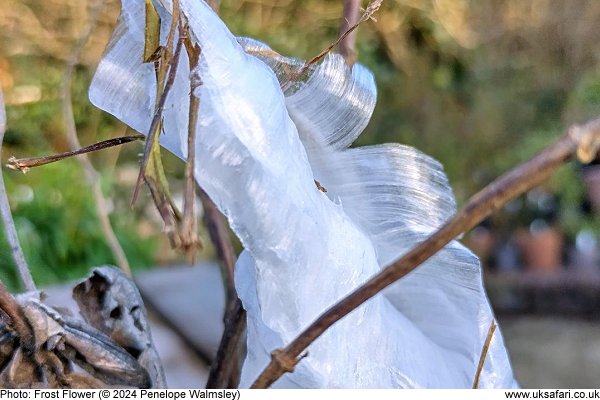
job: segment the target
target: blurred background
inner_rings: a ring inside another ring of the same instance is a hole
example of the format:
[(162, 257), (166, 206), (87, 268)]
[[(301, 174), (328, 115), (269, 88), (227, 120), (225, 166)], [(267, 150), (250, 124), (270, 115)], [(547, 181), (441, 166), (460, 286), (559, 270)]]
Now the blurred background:
[[(375, 22), (364, 23), (358, 31), (358, 60), (373, 70), (379, 90), (378, 104), (370, 124), (356, 144), (399, 142), (411, 145), (443, 162), (459, 204), (504, 171), (529, 157), (563, 133), (566, 127), (600, 113), (600, 2), (592, 0), (385, 0)], [(488, 292), (500, 319), (520, 380), (532, 386), (589, 386), (600, 373), (600, 324), (600, 166), (570, 163), (544, 185), (513, 201), (463, 239), (482, 259)], [(11, 154), (21, 158), (69, 150), (61, 110), (60, 90), (67, 61), (90, 20), (90, 2), (83, 0), (5, 0), (0, 8), (0, 84), (5, 94), (8, 121), (2, 165)], [(27, 175), (3, 170), (14, 217), (34, 278), (40, 285), (56, 284), (84, 276), (93, 265), (115, 263), (104, 239), (80, 165), (73, 159), (31, 170)], [(235, 34), (259, 38), (284, 55), (309, 59), (337, 37), (342, 11), (342, 0), (221, 0), (220, 15)], [(134, 269), (183, 263), (183, 258), (171, 250), (147, 190), (133, 210), (128, 206), (137, 174), (141, 143), (135, 143), (91, 155), (92, 161), (101, 174), (104, 193), (110, 200), (112, 225)], [(87, 87), (118, 17), (120, 1), (108, 0), (101, 3), (97, 24), (85, 46), (72, 81), (74, 112), (80, 142), (84, 145), (125, 134), (127, 129), (112, 117), (92, 107), (87, 99)], [(0, 238), (0, 279), (15, 290), (20, 289), (4, 236)], [(183, 164), (166, 155), (166, 166), (176, 197), (182, 192)], [(207, 261), (214, 257), (209, 241), (203, 231), (205, 249), (199, 256)], [(565, 375), (565, 369), (580, 364), (580, 370)], [(536, 376), (535, 361), (546, 368)]]

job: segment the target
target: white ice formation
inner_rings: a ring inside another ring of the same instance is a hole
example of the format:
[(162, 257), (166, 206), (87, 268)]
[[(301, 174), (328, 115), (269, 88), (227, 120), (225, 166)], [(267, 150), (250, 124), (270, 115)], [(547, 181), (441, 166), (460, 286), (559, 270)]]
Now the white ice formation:
[[(396, 144), (348, 148), (367, 125), (376, 102), (376, 88), (371, 72), (359, 64), (350, 71), (339, 55), (330, 55), (295, 81), (290, 79), (303, 62), (279, 56), (257, 40), (234, 37), (215, 13), (201, 0), (181, 0), (181, 10), (188, 20), (193, 40), (202, 47), (201, 61), (196, 71), (203, 83), (195, 93), (200, 98), (195, 177), (225, 215), (245, 247), (236, 267), (236, 285), (248, 315), (248, 353), (243, 369), (242, 386), (249, 386), (269, 361), (271, 351), (288, 343), (323, 311), (437, 229), (455, 210), (455, 201), (440, 163), (410, 147)], [(453, 242), (418, 269), (341, 320), (309, 347), (309, 356), (300, 362), (294, 373), (284, 375), (274, 387), (329, 388), (471, 388), (489, 326), (494, 318), (482, 285), (481, 269), (478, 259), (458, 242)], [(122, 0), (122, 13), (109, 46), (99, 66), (89, 92), (92, 102), (143, 134), (148, 132), (154, 109), (156, 80), (152, 64), (141, 63), (144, 45), (144, 0)], [(186, 155), (190, 72), (187, 56), (182, 53), (176, 80), (165, 107), (162, 146), (182, 158)], [(480, 381), (480, 388), (512, 387), (516, 385), (499, 329), (493, 338)], [(163, 43), (171, 20), (169, 0), (154, 0), (162, 20)], [(326, 194), (317, 189), (314, 178), (328, 190)]]

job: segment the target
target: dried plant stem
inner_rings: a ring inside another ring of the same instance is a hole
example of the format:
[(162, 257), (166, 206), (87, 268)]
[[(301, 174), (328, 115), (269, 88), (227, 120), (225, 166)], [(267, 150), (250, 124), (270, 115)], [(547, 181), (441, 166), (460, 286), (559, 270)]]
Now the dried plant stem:
[[(157, 69), (157, 94), (158, 100), (155, 108), (155, 112), (149, 128), (139, 173), (135, 186), (131, 203), (133, 207), (138, 197), (142, 182), (145, 178), (146, 170), (151, 157), (151, 153), (155, 146), (158, 146), (158, 137), (161, 125), (162, 117), (166, 100), (175, 80), (182, 46), (183, 38), (180, 37), (175, 46), (174, 53), (172, 50), (175, 39), (175, 33), (179, 23), (180, 17), (179, 0), (173, 0), (173, 6), (172, 21), (167, 41), (164, 58), (162, 61), (158, 61), (159, 65)], [(162, 87), (165, 74), (167, 75), (166, 81)]]
[[(343, 13), (340, 29), (340, 36), (343, 36), (345, 32), (349, 31), (351, 27), (357, 24), (360, 8), (360, 0), (344, 0)], [(356, 31), (354, 30), (343, 38), (339, 43), (338, 48), (339, 52), (344, 58), (350, 67), (354, 65), (357, 57), (357, 52), (355, 47), (356, 39)]]
[[(20, 244), (12, 215), (1, 169), (0, 170), (0, 210), (5, 228), (7, 239), (10, 245), (12, 255), (18, 270), (19, 275), (24, 287), (28, 291), (34, 291), (36, 288)], [(6, 117), (2, 90), (0, 89), (0, 157), (6, 126)]]
[(483, 368), (492, 339), (497, 326), (494, 320), (492, 320), (483, 346), (476, 372), (472, 389), (477, 389), (479, 386), (479, 381), (481, 373), (483, 370)]
[(241, 340), (246, 327), (246, 313), (239, 299), (235, 299), (234, 308), (228, 307), (224, 317), (225, 327), (217, 353), (216, 357), (211, 366), (209, 377), (206, 386), (207, 389), (229, 388), (235, 388), (239, 385), (241, 356), (240, 352), (241, 346)]
[(190, 131), (188, 135), (188, 156), (186, 164), (185, 173), (184, 207), (183, 211), (182, 232), (182, 237), (185, 238), (184, 249), (190, 263), (194, 262), (196, 251), (200, 243), (198, 235), (198, 225), (196, 215), (194, 210), (195, 206), (195, 185), (194, 176), (195, 144), (195, 129), (197, 118), (197, 112), (199, 104), (199, 99), (192, 94), (190, 97), (190, 112), (189, 117)]
[(307, 71), (310, 66), (318, 62), (326, 55), (336, 46), (341, 42), (343, 42), (348, 36), (352, 34), (355, 29), (361, 24), (366, 21), (372, 18), (373, 15), (378, 11), (382, 4), (383, 0), (372, 0), (367, 7), (362, 15), (358, 20), (358, 21), (351, 26), (341, 34), (339, 38), (324, 49), (318, 54), (306, 62), (305, 63), (298, 73), (298, 75), (301, 75)]
[(188, 57), (190, 69), (190, 86), (188, 120), (188, 133), (187, 142), (188, 150), (187, 159), (185, 167), (185, 179), (184, 202), (183, 219), (181, 225), (181, 234), (183, 241), (182, 245), (190, 263), (194, 262), (196, 252), (200, 245), (200, 240), (198, 236), (198, 222), (194, 211), (196, 198), (195, 193), (195, 189), (196, 185), (194, 177), (194, 173), (196, 154), (196, 132), (200, 103), (199, 97), (195, 95), (195, 91), (201, 84), (201, 80), (196, 74), (196, 68), (199, 62), (201, 54), (201, 49), (199, 45), (193, 43), (189, 36), (188, 25), (183, 23), (184, 17), (182, 17), (179, 31), (180, 37), (185, 36), (184, 43)]
[[(117, 238), (110, 221), (108, 203), (102, 192), (100, 176), (93, 166), (86, 153), (82, 153), (77, 158), (84, 171), (86, 180), (92, 191), (96, 213), (100, 222), (102, 233), (118, 267), (129, 276), (131, 276), (131, 269), (125, 253)], [(65, 134), (70, 147), (73, 152), (82, 147), (79, 142), (73, 113), (71, 93), (71, 85), (73, 72), (82, 51), (96, 25), (98, 16), (100, 9), (101, 1), (95, 0), (91, 5), (90, 19), (86, 26), (66, 64), (62, 83), (61, 94), (63, 117), (65, 125)]]
[(60, 161), (66, 158), (96, 151), (128, 143), (139, 140), (143, 140), (146, 138), (142, 135), (132, 135), (130, 136), (126, 136), (114, 138), (99, 142), (76, 150), (47, 156), (27, 158), (20, 158), (10, 157), (7, 162), (7, 167), (15, 170), (19, 170), (25, 173), (31, 168), (40, 166), (55, 162)]
[(198, 194), (202, 202), (204, 213), (204, 218), (211, 240), (215, 247), (217, 255), (222, 265), (226, 291), (226, 308), (224, 318), (224, 330), (216, 358), (212, 364), (206, 387), (211, 388), (237, 387), (240, 373), (239, 369), (240, 357), (241, 339), (246, 326), (246, 313), (242, 306), (237, 294), (234, 281), (234, 272), (235, 256), (225, 220), (223, 216), (209, 197), (202, 189), (198, 187)]
[(283, 349), (278, 349), (272, 352), (272, 359), (270, 363), (253, 384), (251, 388), (267, 388), (284, 373), (292, 371), (295, 365), (299, 362), (298, 358), (313, 341), (332, 325), (388, 286), (409, 273), (461, 234), (471, 229), (488, 216), (499, 209), (510, 200), (541, 183), (562, 165), (576, 155), (583, 162), (590, 162), (600, 148), (600, 118), (581, 126), (573, 126), (564, 136), (528, 161), (518, 166), (500, 177), (473, 196), (461, 210), (443, 226), (426, 240), (418, 245), (323, 313), (293, 341)]

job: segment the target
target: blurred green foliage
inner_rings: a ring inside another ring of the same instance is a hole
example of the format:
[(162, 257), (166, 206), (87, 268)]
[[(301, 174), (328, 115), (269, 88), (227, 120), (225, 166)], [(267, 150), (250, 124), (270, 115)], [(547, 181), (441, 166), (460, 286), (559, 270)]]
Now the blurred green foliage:
[[(357, 141), (358, 145), (386, 142), (407, 143), (442, 161), (460, 203), (505, 170), (525, 160), (554, 139), (567, 125), (600, 113), (600, 30), (596, 29), (600, 14), (600, 1), (586, 0), (576, 2), (501, 0), (386, 0), (374, 22), (365, 23), (358, 32), (359, 61), (373, 70), (379, 89), (378, 104), (368, 129)], [(6, 93), (9, 130), (3, 155), (29, 156), (66, 150), (59, 95), (64, 63), (89, 18), (87, 2), (10, 0), (0, 11), (0, 81)], [(36, 279), (47, 284), (80, 275), (91, 266), (112, 261), (101, 235), (78, 163), (69, 161), (33, 170), (27, 175), (5, 173), (17, 224)], [(337, 37), (342, 7), (342, 0), (222, 0), (220, 14), (235, 34), (259, 38), (284, 55), (305, 58), (313, 56)], [(143, 201), (133, 212), (127, 206), (131, 189), (114, 184), (120, 168), (113, 168), (118, 156), (120, 166), (136, 161), (139, 147), (133, 146), (121, 152), (106, 151), (92, 157), (106, 181), (105, 192), (114, 200), (113, 224), (133, 265), (146, 266), (156, 262), (154, 250), (166, 245), (157, 222), (147, 239), (140, 239), (139, 224), (148, 217)], [(124, 134), (124, 126), (90, 106), (86, 93), (93, 71), (109, 38), (119, 11), (119, 0), (105, 1), (98, 25), (86, 48), (72, 84), (75, 117), (82, 144)], [(559, 223), (570, 237), (589, 224), (598, 232), (597, 218), (581, 210), (586, 197), (579, 166), (573, 164), (563, 169), (545, 188), (557, 196), (559, 207)], [(16, 285), (5, 242), (0, 241), (0, 279)], [(176, 177), (181, 175), (180, 165), (171, 159), (166, 166)], [(172, 262), (177, 257), (160, 254), (163, 262)], [(511, 220), (511, 224), (528, 224), (527, 220)]]
[[(73, 160), (69, 160), (32, 170), (26, 176), (16, 172), (6, 174), (6, 183), (15, 222), (28, 263), (37, 285), (45, 285), (80, 278), (90, 271), (90, 267), (114, 262), (101, 232), (92, 202), (91, 192), (85, 185), (79, 165)], [(113, 217), (112, 222), (117, 235), (126, 251), (130, 262), (134, 268), (146, 267), (152, 265), (157, 241), (152, 238), (142, 239), (136, 229), (135, 214), (121, 209)], [(13, 288), (18, 287), (13, 264), (7, 244), (3, 239), (0, 249), (0, 279)]]

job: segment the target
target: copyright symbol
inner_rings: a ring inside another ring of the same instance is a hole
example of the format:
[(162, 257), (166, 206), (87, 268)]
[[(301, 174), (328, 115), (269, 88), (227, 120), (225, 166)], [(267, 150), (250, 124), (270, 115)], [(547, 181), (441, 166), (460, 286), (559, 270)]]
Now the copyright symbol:
[(100, 393), (100, 398), (110, 398), (110, 391), (105, 389), (106, 390), (101, 390)]

